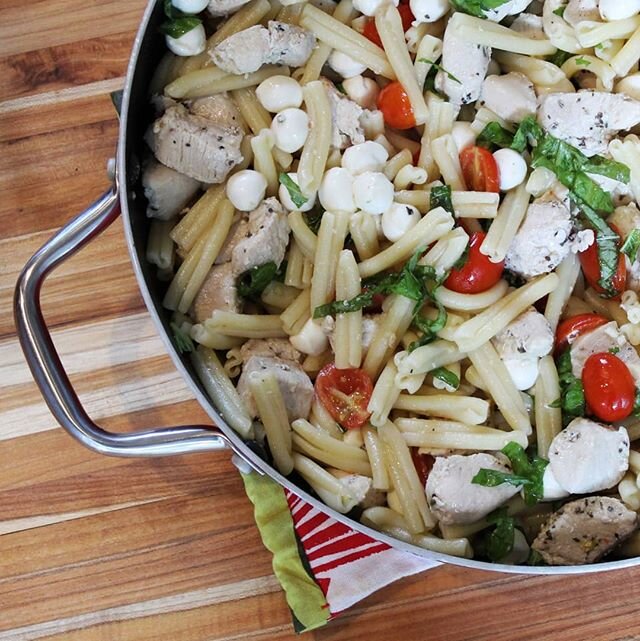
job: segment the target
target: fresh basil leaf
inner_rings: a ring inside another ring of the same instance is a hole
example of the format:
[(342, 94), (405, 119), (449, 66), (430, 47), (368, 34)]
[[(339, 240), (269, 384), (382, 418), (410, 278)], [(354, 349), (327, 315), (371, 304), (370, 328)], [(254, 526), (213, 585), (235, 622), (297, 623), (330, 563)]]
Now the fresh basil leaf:
[(620, 347), (616, 345), (610, 348), (609, 348), (608, 352), (614, 355), (618, 354), (620, 351)]
[(563, 424), (567, 424), (576, 417), (583, 416), (586, 410), (586, 404), (583, 385), (581, 380), (573, 375), (572, 366), (569, 348), (564, 351), (558, 359), (557, 366), (561, 394), (560, 399), (560, 405), (562, 412)]
[(259, 299), (260, 296), (268, 284), (277, 279), (280, 271), (274, 262), (269, 262), (262, 265), (254, 267), (246, 271), (239, 276), (236, 283), (238, 294), (244, 298), (255, 300)]
[(471, 482), (486, 487), (496, 487), (505, 484), (509, 484), (518, 487), (522, 487), (532, 482), (527, 477), (519, 476), (514, 474), (486, 468), (481, 468), (475, 476), (473, 477)]
[(636, 260), (640, 246), (640, 229), (633, 229), (627, 237), (622, 246), (620, 251), (626, 255), (632, 263)]
[(515, 474), (527, 478), (530, 482), (523, 487), (523, 498), (528, 505), (532, 505), (542, 500), (543, 494), (543, 477), (548, 461), (537, 456), (533, 456), (530, 462), (524, 449), (518, 444), (514, 442), (510, 442), (501, 450), (509, 459)]
[(433, 66), (431, 66), (425, 78), (423, 89), (423, 93), (428, 91), (436, 95), (444, 98), (444, 95), (435, 88), (435, 82), (438, 70)]
[(449, 0), (455, 9), (473, 16), (481, 18), (486, 18), (485, 12), (496, 9), (510, 0)]
[(462, 84), (460, 80), (452, 74), (439, 64), (429, 59), (424, 58), (420, 58), (416, 61), (421, 62), (426, 64), (430, 64), (431, 66), (437, 70), (442, 71), (446, 75), (452, 80), (460, 84)]
[(553, 401), (552, 402), (547, 404), (547, 407), (556, 409), (558, 408), (562, 408), (562, 398), (558, 398)]
[(181, 353), (186, 353), (194, 351), (194, 345), (192, 340), (190, 336), (179, 327), (177, 323), (171, 321), (170, 326), (172, 331), (178, 351)]
[(537, 144), (544, 136), (544, 132), (536, 120), (534, 116), (529, 116), (520, 123), (512, 141), (511, 148), (514, 150), (523, 153), (527, 147), (527, 145), (532, 145)]
[(451, 190), (450, 186), (443, 185), (441, 186), (435, 186), (431, 188), (430, 195), (430, 210), (441, 207), (454, 216), (454, 211), (452, 203)]
[(574, 54), (559, 49), (552, 55), (547, 57), (547, 61), (559, 67), (560, 67)]
[(450, 388), (454, 390), (458, 389), (460, 384), (460, 380), (458, 376), (454, 373), (444, 367), (439, 367), (431, 371), (433, 378), (438, 379)]
[(500, 562), (513, 550), (515, 530), (515, 519), (509, 515), (505, 506), (487, 515), (487, 521), (496, 527), (485, 535), (482, 544), (482, 551), (489, 560), (495, 563)]
[(575, 59), (575, 61), (576, 65), (581, 66), (587, 67), (591, 65), (591, 61), (590, 61), (585, 58), (581, 56)]
[(564, 13), (566, 9), (566, 5), (563, 5), (554, 10), (553, 13), (558, 16), (563, 17)]
[(166, 35), (174, 39), (178, 39), (197, 27), (203, 23), (199, 18), (192, 16), (183, 16), (164, 23), (160, 26), (160, 31)]
[(582, 165), (582, 170), (591, 174), (599, 174), (626, 184), (630, 183), (630, 169), (625, 165), (619, 162), (597, 155), (590, 158), (584, 157), (584, 162)]
[(324, 212), (324, 210), (319, 207), (313, 207), (315, 208), (307, 212), (303, 212), (303, 218), (307, 226), (316, 234), (318, 233)]
[(514, 139), (514, 134), (510, 132), (499, 124), (498, 122), (493, 121), (486, 125), (476, 140), (476, 145), (491, 150), (496, 147), (501, 148), (507, 148), (512, 146)]
[(279, 174), (279, 180), (280, 184), (284, 185), (288, 192), (291, 199), (295, 206), (300, 207), (304, 205), (307, 201), (307, 199), (301, 192), (298, 184), (287, 174), (283, 172)]

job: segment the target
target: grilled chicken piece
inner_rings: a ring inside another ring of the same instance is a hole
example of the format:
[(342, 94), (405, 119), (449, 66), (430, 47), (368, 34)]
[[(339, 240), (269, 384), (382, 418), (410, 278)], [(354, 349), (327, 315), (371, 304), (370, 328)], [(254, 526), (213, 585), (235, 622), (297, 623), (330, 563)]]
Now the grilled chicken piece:
[(192, 313), (196, 321), (200, 323), (209, 318), (214, 310), (237, 312), (241, 311), (241, 302), (236, 289), (235, 280), (230, 263), (215, 266), (210, 270), (194, 301), (192, 308)]
[(596, 562), (629, 536), (637, 529), (638, 523), (637, 514), (625, 506), (620, 500), (609, 497), (594, 496), (582, 498), (566, 504), (552, 515), (542, 527), (532, 545), (532, 549), (537, 550), (548, 565), (578, 565)]
[(249, 236), (249, 226), (248, 215), (244, 212), (236, 212), (233, 223), (216, 259), (215, 264), (220, 264), (230, 262), (232, 258), (232, 253), (238, 243)]
[(323, 77), (322, 81), (328, 95), (331, 107), (332, 115), (332, 146), (339, 149), (344, 149), (352, 145), (363, 143), (365, 141), (364, 130), (360, 121), (361, 116), (366, 112), (359, 105), (342, 94), (336, 89), (332, 82)]
[(190, 101), (186, 104), (192, 114), (216, 122), (218, 126), (230, 129), (238, 127), (242, 128), (242, 119), (238, 108), (233, 100), (225, 93), (220, 93), (212, 96), (204, 97)]
[(275, 21), (269, 21), (268, 28), (257, 25), (241, 31), (229, 37), (215, 47), (210, 53), (215, 65), (229, 73), (238, 75), (257, 71), (263, 64), (274, 64), (300, 67), (306, 63), (315, 45), (315, 36), (310, 32), (297, 26)]
[(586, 494), (608, 489), (618, 484), (622, 479), (629, 466), (629, 437), (625, 428), (599, 424), (589, 419), (579, 417), (575, 419), (552, 440), (549, 449), (549, 465), (552, 474), (560, 487), (571, 494)]
[(290, 229), (286, 214), (277, 198), (268, 198), (262, 202), (260, 206), (249, 214), (248, 227), (248, 236), (238, 242), (231, 252), (232, 256), (231, 262), (234, 275), (238, 276), (253, 267), (272, 262), (279, 266), (283, 261), (288, 243)]
[(605, 153), (610, 140), (620, 131), (629, 129), (640, 122), (640, 102), (620, 93), (612, 93), (586, 90), (575, 93), (551, 93), (541, 97), (538, 112), (538, 121), (545, 131), (577, 148), (588, 156)]
[(519, 489), (506, 483), (495, 487), (486, 487), (470, 482), (482, 467), (505, 472), (512, 471), (494, 456), (486, 453), (478, 453), (467, 456), (457, 455), (436, 458), (426, 484), (426, 493), (432, 513), (444, 524), (463, 524), (475, 522), (487, 515), (517, 493)]
[(600, 0), (570, 0), (566, 6), (562, 17), (566, 22), (575, 27), (579, 22), (586, 21), (592, 21), (601, 22), (601, 19), (598, 5)]
[(295, 362), (300, 362), (302, 356), (300, 352), (292, 346), (288, 339), (282, 338), (268, 338), (266, 339), (251, 339), (244, 343), (240, 350), (240, 356), (243, 362), (247, 362), (252, 356), (263, 356), (274, 357)]
[(533, 85), (524, 74), (513, 72), (501, 76), (490, 75), (483, 81), (481, 99), (487, 107), (503, 119), (510, 122), (520, 122), (527, 117), (536, 113), (537, 105), (537, 99)]
[(531, 13), (520, 13), (515, 19), (510, 26), (511, 29), (527, 37), (535, 40), (546, 39), (546, 34), (544, 33), (542, 17)]
[(293, 361), (270, 356), (254, 355), (245, 362), (237, 386), (237, 390), (252, 417), (256, 417), (258, 413), (249, 385), (249, 378), (250, 374), (257, 371), (270, 370), (274, 373), (281, 391), (290, 422), (299, 418), (307, 418), (310, 411), (314, 392), (313, 385), (309, 377), (299, 364)]
[(189, 111), (186, 106), (179, 104), (169, 108), (165, 113), (150, 126), (145, 135), (145, 140), (158, 160), (163, 164), (197, 180), (207, 183), (220, 183), (224, 181), (230, 170), (242, 160), (240, 149), (243, 133), (239, 126), (227, 126), (209, 118)]
[(235, 12), (250, 1), (248, 0), (210, 0), (207, 9), (208, 13), (213, 16), (224, 16)]
[(199, 181), (176, 171), (150, 158), (145, 164), (142, 176), (142, 183), (145, 197), (148, 202), (146, 212), (148, 217), (166, 221), (174, 217), (188, 204), (198, 191), (201, 185)]

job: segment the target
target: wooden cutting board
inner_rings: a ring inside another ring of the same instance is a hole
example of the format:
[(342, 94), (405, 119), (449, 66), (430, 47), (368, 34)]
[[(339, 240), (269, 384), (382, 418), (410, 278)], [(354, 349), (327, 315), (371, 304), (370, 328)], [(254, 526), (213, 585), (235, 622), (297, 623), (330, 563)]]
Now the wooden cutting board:
[[(129, 460), (101, 457), (80, 447), (55, 424), (32, 382), (14, 334), (11, 310), (12, 290), (21, 266), (55, 229), (91, 202), (107, 187), (106, 162), (114, 153), (118, 126), (108, 93), (121, 87), (133, 36), (145, 3), (141, 0), (36, 0), (24, 3), (0, 0), (0, 473), (0, 641), (206, 641), (240, 639), (284, 640), (294, 638), (287, 607), (252, 520), (252, 511), (227, 453), (154, 460)], [(640, 568), (598, 575), (534, 578), (442, 567), (387, 587), (310, 637), (335, 641), (411, 639), (441, 641), (640, 640), (636, 600), (640, 590)], [(120, 223), (116, 224), (50, 278), (44, 290), (44, 308), (58, 347), (89, 414), (111, 430), (125, 430), (208, 421), (173, 368), (147, 316), (131, 270)]]

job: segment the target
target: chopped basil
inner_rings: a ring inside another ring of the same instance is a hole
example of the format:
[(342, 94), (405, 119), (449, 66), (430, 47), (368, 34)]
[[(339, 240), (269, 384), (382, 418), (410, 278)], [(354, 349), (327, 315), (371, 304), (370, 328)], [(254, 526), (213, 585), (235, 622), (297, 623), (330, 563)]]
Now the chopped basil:
[(199, 18), (192, 16), (183, 16), (164, 22), (160, 27), (160, 31), (166, 35), (174, 39), (178, 39), (197, 27), (203, 23)]
[(455, 9), (473, 16), (481, 18), (486, 18), (485, 12), (495, 9), (505, 4), (509, 0), (449, 0)]
[(284, 185), (288, 192), (291, 199), (295, 206), (300, 207), (306, 203), (307, 199), (301, 192), (298, 184), (286, 173), (280, 173), (279, 178), (280, 184)]
[(462, 85), (461, 81), (443, 67), (434, 61), (424, 58), (420, 58), (416, 61), (425, 63), (430, 65), (437, 70), (441, 71), (445, 74), (452, 80)]
[(640, 246), (640, 230), (634, 228), (627, 237), (622, 246), (620, 251), (626, 255), (632, 263), (636, 260)]
[(591, 65), (591, 61), (590, 61), (585, 58), (581, 56), (575, 59), (575, 63), (579, 66), (583, 66), (587, 67)]
[(492, 150), (494, 147), (503, 148), (512, 146), (514, 139), (514, 135), (495, 121), (494, 121), (487, 124), (479, 135), (476, 141), (476, 145)]
[(563, 5), (554, 10), (553, 13), (558, 16), (563, 17), (564, 13), (566, 9), (566, 5)]
[(502, 507), (487, 515), (487, 521), (491, 524), (495, 526), (491, 531), (487, 532), (481, 540), (478, 551), (492, 562), (496, 563), (501, 561), (513, 550), (515, 529), (515, 519), (508, 515), (507, 507)]
[(444, 98), (444, 95), (435, 88), (435, 81), (437, 74), (438, 69), (434, 66), (431, 66), (425, 78), (423, 88), (423, 92), (430, 91), (436, 95)]
[(246, 271), (239, 276), (236, 283), (238, 294), (244, 298), (255, 300), (259, 299), (260, 296), (268, 284), (275, 280), (279, 280), (284, 273), (286, 267), (284, 263), (279, 267), (273, 262), (269, 262), (262, 265), (254, 267)]
[(559, 67), (560, 67), (574, 54), (558, 49), (553, 55), (547, 57), (547, 61)]
[(341, 93), (346, 95), (346, 91), (342, 83), (336, 83), (335, 86), (337, 90)]
[(522, 488), (524, 501), (530, 506), (540, 501), (543, 495), (543, 486), (542, 482), (544, 471), (549, 461), (534, 455), (530, 461), (523, 447), (514, 442), (509, 442), (501, 451), (509, 458), (514, 473), (507, 473), (482, 467), (472, 480), (473, 483), (489, 487), (495, 487), (507, 483)]
[(433, 378), (434, 378), (439, 380), (454, 390), (458, 389), (460, 384), (460, 380), (458, 376), (454, 373), (444, 367), (439, 367), (431, 371)]
[(618, 346), (614, 346), (610, 348), (609, 348), (608, 352), (614, 355), (618, 354), (620, 351), (620, 347)]
[(192, 352), (194, 349), (194, 345), (192, 340), (190, 336), (185, 332), (181, 328), (177, 323), (171, 322), (170, 324), (178, 351), (182, 353)]
[(469, 243), (467, 243), (466, 247), (461, 255), (453, 265), (453, 269), (458, 270), (462, 269), (466, 263), (468, 259), (469, 255)]
[(561, 393), (560, 400), (560, 408), (562, 409), (563, 423), (567, 424), (574, 418), (584, 415), (586, 407), (584, 392), (582, 381), (573, 375), (572, 366), (569, 348), (562, 353), (558, 360), (557, 365)]
[(322, 208), (318, 206), (311, 210), (307, 212), (303, 212), (303, 218), (307, 226), (316, 234), (318, 233), (324, 212)]
[(450, 186), (441, 185), (432, 187), (430, 191), (430, 210), (441, 207), (450, 214), (454, 215), (454, 209), (452, 203), (451, 190)]
[(533, 116), (529, 116), (520, 123), (514, 136), (511, 148), (521, 153), (524, 152), (528, 144), (531, 145), (537, 144), (544, 136), (544, 132)]

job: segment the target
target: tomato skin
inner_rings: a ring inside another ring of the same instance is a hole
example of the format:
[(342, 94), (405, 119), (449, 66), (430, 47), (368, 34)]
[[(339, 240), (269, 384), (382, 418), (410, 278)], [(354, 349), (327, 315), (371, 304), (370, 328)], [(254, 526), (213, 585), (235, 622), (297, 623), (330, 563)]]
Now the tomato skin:
[(504, 261), (497, 263), (492, 262), (489, 258), (480, 252), (480, 247), (486, 236), (485, 232), (473, 232), (470, 237), (468, 259), (460, 269), (453, 268), (444, 283), (445, 287), (458, 293), (473, 294), (483, 292), (495, 285), (503, 275)]
[[(380, 37), (373, 17), (369, 17), (366, 21), (364, 26), (363, 33), (364, 36), (379, 47), (383, 49), (383, 44)], [(415, 18), (410, 8), (409, 4), (401, 4), (397, 7), (402, 21), (403, 31), (407, 31), (411, 26)]]
[(432, 455), (419, 453), (419, 448), (415, 447), (410, 448), (411, 457), (420, 481), (423, 487), (424, 487), (436, 459)]
[(556, 333), (556, 353), (560, 353), (579, 336), (589, 332), (609, 322), (606, 318), (594, 313), (585, 313), (568, 318), (562, 321), (558, 326)]
[(345, 429), (353, 429), (361, 427), (368, 419), (370, 415), (367, 408), (373, 389), (373, 384), (368, 374), (361, 369), (338, 369), (333, 362), (324, 366), (317, 375), (315, 383), (315, 391), (319, 399), (334, 419)]
[[(588, 283), (594, 290), (600, 294), (608, 294), (598, 283), (600, 276), (600, 267), (598, 253), (597, 243), (595, 242), (578, 255), (584, 275)], [(612, 285), (615, 292), (614, 298), (620, 295), (625, 289), (627, 277), (625, 256), (619, 252), (617, 269), (612, 281)], [(612, 227), (616, 232), (618, 230)]]
[(582, 379), (585, 395), (585, 399), (590, 410), (597, 418), (607, 422), (619, 421), (629, 416), (633, 411), (636, 389), (634, 380), (626, 364), (616, 356), (608, 352), (603, 352), (591, 355), (586, 361), (582, 374)]
[(394, 81), (383, 88), (378, 96), (377, 103), (378, 109), (382, 111), (385, 123), (391, 127), (398, 129), (408, 129), (414, 127), (416, 123), (412, 107), (408, 97), (401, 83)]
[(470, 146), (465, 148), (460, 152), (459, 156), (462, 172), (468, 189), (474, 191), (500, 193), (499, 182), (499, 172), (497, 164), (491, 152), (482, 147), (476, 146)]

